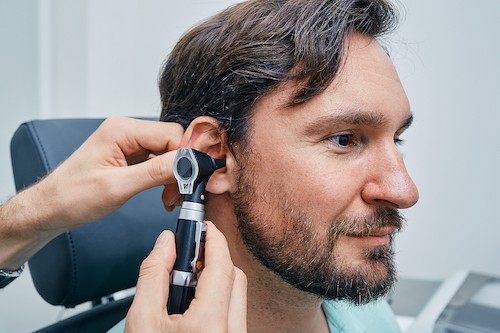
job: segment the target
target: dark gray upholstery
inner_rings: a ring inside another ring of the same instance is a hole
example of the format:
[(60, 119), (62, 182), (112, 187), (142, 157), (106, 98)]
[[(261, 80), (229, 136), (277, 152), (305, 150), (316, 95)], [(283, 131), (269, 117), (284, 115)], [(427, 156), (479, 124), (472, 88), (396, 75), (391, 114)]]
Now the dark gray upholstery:
[[(38, 292), (48, 303), (70, 307), (89, 301), (97, 300), (114, 292), (135, 286), (140, 264), (150, 251), (158, 234), (164, 229), (174, 230), (178, 212), (170, 213), (166, 212), (161, 201), (161, 187), (144, 192), (136, 196), (115, 212), (99, 221), (68, 232), (56, 238), (46, 246), (29, 261), (29, 265), (33, 281)], [(99, 125), (104, 119), (55, 119), (53, 120), (35, 120), (22, 124), (15, 133), (11, 142), (11, 156), (16, 187), (18, 191), (36, 181), (51, 171), (74, 151)], [(67, 327), (62, 331), (71, 331)], [(99, 331), (94, 327), (91, 331)]]

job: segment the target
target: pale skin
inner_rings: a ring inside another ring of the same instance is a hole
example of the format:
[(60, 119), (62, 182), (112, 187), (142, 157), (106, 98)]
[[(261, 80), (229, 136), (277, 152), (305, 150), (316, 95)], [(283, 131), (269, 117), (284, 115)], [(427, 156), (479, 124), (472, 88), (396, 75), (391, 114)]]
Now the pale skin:
[[(102, 218), (118, 208), (134, 195), (149, 188), (165, 184), (167, 188), (176, 186), (171, 167), (183, 130), (178, 124), (139, 120), (121, 117), (113, 117), (107, 119), (76, 152), (44, 179), (28, 189), (21, 192), (12, 198), (0, 208), (0, 268), (12, 270), (16, 269), (53, 238), (68, 230)], [(154, 158), (151, 154), (158, 154)]]
[(181, 315), (168, 315), (165, 306), (168, 299), (169, 287), (169, 273), (172, 269), (175, 261), (175, 242), (174, 235), (169, 231), (163, 232), (159, 237), (150, 255), (143, 261), (140, 271), (136, 294), (126, 319), (125, 332), (226, 332), (235, 333), (246, 332), (246, 278), (243, 272), (233, 265), (224, 235), (211, 223), (207, 222), (208, 226), (205, 253), (206, 257), (204, 269), (201, 274), (194, 298), (186, 312)]
[[(68, 230), (102, 218), (118, 208), (137, 193), (156, 186), (165, 185), (164, 194), (176, 200), (165, 205), (169, 211), (178, 203), (177, 186), (171, 167), (184, 130), (179, 124), (139, 120), (121, 117), (113, 117), (107, 119), (78, 150), (48, 176), (33, 186), (21, 192), (0, 207), (0, 269), (15, 270), (52, 239)], [(206, 245), (206, 268), (201, 277), (195, 300), (184, 316), (168, 316), (166, 310), (169, 276), (175, 257), (175, 243), (172, 232), (165, 231), (160, 235), (152, 252), (141, 267), (136, 296), (127, 318), (127, 332), (198, 332), (201, 325), (228, 332), (244, 332), (246, 320), (246, 279), (243, 273), (233, 265), (229, 254), (226, 239), (210, 222)], [(204, 318), (203, 324), (192, 318)]]
[[(259, 207), (270, 205), (268, 210), (273, 212), (272, 202), (267, 203), (265, 189), (278, 184), (287, 195), (291, 206), (298, 207), (311, 216), (318, 234), (325, 233), (329, 221), (339, 216), (370, 214), (379, 205), (400, 209), (411, 207), (418, 199), (418, 192), (407, 172), (404, 163), (395, 143), (409, 124), (411, 117), (408, 101), (392, 63), (383, 49), (371, 38), (355, 34), (351, 40), (347, 62), (332, 85), (324, 92), (304, 104), (291, 108), (284, 107), (295, 88), (293, 84), (286, 84), (261, 99), (254, 108), (251, 119), (252, 133), (250, 140), (256, 162), (253, 166), (260, 187), (253, 204)], [(239, 233), (230, 194), (237, 190), (238, 163), (227, 149), (226, 139), (212, 118), (201, 117), (194, 120), (183, 135), (180, 145), (194, 148), (218, 158), (226, 158), (226, 168), (216, 171), (206, 187), (211, 194), (206, 213), (207, 218), (215, 222), (226, 238), (230, 253), (230, 258), (219, 253), (228, 268), (221, 301), (223, 314), (215, 317), (218, 323), (208, 327), (223, 331), (242, 330), (246, 321), (250, 332), (329, 332), (321, 306), (322, 300), (318, 297), (295, 289), (255, 260), (244, 244)], [(171, 248), (173, 243), (171, 234), (163, 234), (154, 250), (142, 266), (136, 299), (127, 318), (127, 331), (161, 332), (176, 328), (189, 329), (181, 326), (182, 320), (193, 324), (192, 317), (210, 319), (210, 307), (203, 306), (204, 294), (214, 289), (209, 287), (212, 263), (209, 258), (209, 244), (218, 242), (218, 235), (209, 231), (211, 239), (207, 241), (207, 269), (201, 276), (194, 311), (199, 311), (200, 316), (186, 314), (178, 318), (167, 318), (163, 306), (167, 296), (165, 286), (173, 260)], [(387, 242), (389, 230), (378, 230), (375, 234), (359, 237), (342, 236), (337, 243), (345, 265), (352, 270), (360, 269), (366, 263), (362, 254), (367, 248)], [(280, 211), (275, 211), (269, 224), (270, 232), (279, 233), (284, 227), (280, 221)], [(243, 309), (245, 280), (237, 282), (242, 275), (234, 266), (241, 268), (248, 278), (248, 310)], [(176, 190), (167, 188), (162, 199), (169, 210), (176, 199)], [(50, 232), (66, 230), (56, 218)], [(43, 212), (43, 218), (52, 217), (55, 212)], [(125, 166), (125, 158), (119, 164), (112, 167)], [(82, 224), (82, 220), (76, 219), (74, 226)], [(355, 117), (346, 117), (346, 110)], [(117, 208), (113, 205), (107, 212)], [(150, 298), (154, 304), (147, 304)], [(345, 137), (349, 143), (344, 145)]]
[[(324, 92), (305, 103), (294, 107), (285, 107), (295, 88), (294, 84), (285, 84), (259, 100), (252, 112), (250, 138), (252, 174), (258, 187), (252, 195), (253, 204), (257, 211), (265, 212), (264, 224), (270, 235), (278, 235), (286, 228), (281, 219), (283, 214), (268, 193), (270, 188), (277, 188), (286, 195), (289, 207), (300, 210), (310, 218), (318, 235), (324, 235), (330, 222), (341, 216), (366, 216), (379, 207), (402, 209), (410, 207), (418, 201), (418, 190), (409, 175), (397, 146), (399, 139), (411, 122), (412, 117), (406, 95), (391, 60), (381, 46), (370, 37), (355, 33), (350, 40), (347, 61), (334, 81)], [(181, 144), (206, 152), (214, 157), (226, 158), (226, 168), (215, 172), (206, 188), (211, 194), (206, 214), (226, 236), (233, 263), (244, 271), (248, 279), (248, 332), (329, 332), (321, 306), (322, 298), (297, 290), (259, 263), (248, 250), (239, 233), (233, 203), (229, 195), (237, 190), (238, 164), (227, 148), (225, 135), (220, 135), (214, 120), (205, 116), (194, 120), (186, 131)], [(340, 236), (336, 245), (338, 257), (345, 270), (354, 272), (369, 264), (372, 279), (383, 279), (386, 273), (378, 263), (368, 262), (364, 254), (370, 247), (387, 245), (392, 228), (383, 228), (363, 237)]]

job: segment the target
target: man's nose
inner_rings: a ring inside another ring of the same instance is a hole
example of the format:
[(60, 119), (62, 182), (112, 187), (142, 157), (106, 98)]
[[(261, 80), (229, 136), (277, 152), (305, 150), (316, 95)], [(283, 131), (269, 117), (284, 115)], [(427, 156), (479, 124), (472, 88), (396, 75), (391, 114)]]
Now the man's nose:
[(397, 148), (393, 144), (380, 150), (379, 149), (370, 166), (369, 175), (362, 191), (362, 196), (364, 201), (372, 205), (381, 206), (388, 206), (393, 208), (402, 209), (412, 207), (418, 200), (419, 196), (418, 189), (409, 175), (401, 155)]

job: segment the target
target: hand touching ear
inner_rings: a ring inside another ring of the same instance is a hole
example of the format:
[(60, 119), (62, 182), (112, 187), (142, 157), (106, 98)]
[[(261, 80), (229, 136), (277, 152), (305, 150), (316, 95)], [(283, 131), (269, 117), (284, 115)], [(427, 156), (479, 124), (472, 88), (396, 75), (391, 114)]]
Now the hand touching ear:
[(184, 131), (180, 124), (149, 121), (120, 117), (111, 117), (104, 121), (98, 129), (64, 162), (45, 178), (33, 186), (19, 193), (0, 208), (0, 269), (16, 269), (53, 238), (68, 230), (101, 218), (115, 210), (136, 194), (149, 188), (165, 184), (166, 190), (178, 191), (172, 171), (173, 160)]
[(149, 188), (160, 185), (169, 184), (175, 188), (175, 181), (172, 170), (173, 160), (184, 131), (180, 124), (141, 120), (121, 117), (111, 117), (104, 121), (101, 125), (82, 145), (78, 150), (45, 179), (45, 188), (49, 187), (61, 202), (60, 207), (65, 213), (66, 221), (72, 221), (64, 227), (71, 227), (101, 218), (119, 207), (134, 195)]

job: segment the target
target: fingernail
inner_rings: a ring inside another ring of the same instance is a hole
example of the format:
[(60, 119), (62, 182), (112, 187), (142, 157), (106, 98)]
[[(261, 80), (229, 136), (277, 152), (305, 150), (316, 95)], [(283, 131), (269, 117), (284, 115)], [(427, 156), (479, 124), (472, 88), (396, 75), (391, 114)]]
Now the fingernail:
[(161, 248), (166, 246), (168, 242), (167, 232), (165, 231), (163, 231), (159, 236), (156, 241), (154, 247), (157, 248)]

